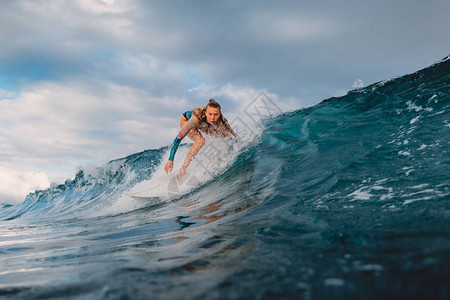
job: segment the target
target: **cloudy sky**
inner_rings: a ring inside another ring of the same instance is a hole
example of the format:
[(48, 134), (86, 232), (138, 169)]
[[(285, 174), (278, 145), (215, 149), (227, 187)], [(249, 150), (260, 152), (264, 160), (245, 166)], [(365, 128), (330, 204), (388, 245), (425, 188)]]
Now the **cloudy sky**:
[(180, 113), (204, 104), (212, 96), (222, 104), (224, 115), (235, 116), (261, 91), (265, 91), (283, 110), (292, 110), (315, 104), (326, 98), (342, 95), (350, 89), (409, 73), (425, 67), (450, 54), (450, 0), (352, 1), (209, 1), (69, 0), (3, 0), (0, 6), (0, 202), (19, 201), (31, 190), (73, 177), (78, 166), (96, 165), (143, 150), (170, 144), (177, 131)]

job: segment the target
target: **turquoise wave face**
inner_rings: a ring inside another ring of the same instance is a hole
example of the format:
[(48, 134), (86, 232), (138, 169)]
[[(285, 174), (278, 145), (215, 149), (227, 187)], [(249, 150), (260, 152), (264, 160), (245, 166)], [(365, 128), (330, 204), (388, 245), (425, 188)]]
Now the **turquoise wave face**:
[[(344, 97), (327, 100), (317, 106), (282, 116), (268, 123), (260, 148), (269, 151), (267, 155), (282, 160), (285, 165), (283, 175), (285, 182), (291, 182), (288, 188), (298, 195), (305, 195), (305, 201), (328, 202), (340, 202), (344, 205), (356, 205), (360, 203), (376, 203), (382, 207), (399, 208), (417, 201), (442, 199), (448, 195), (448, 152), (450, 123), (449, 112), (450, 101), (449, 90), (449, 62), (445, 61), (421, 72), (386, 82), (379, 83), (366, 88), (353, 91)], [(312, 201), (311, 195), (316, 195)]]
[(444, 299), (449, 297), (448, 276), (449, 227), (448, 202), (449, 195), (450, 93), (450, 59), (445, 60), (416, 73), (349, 92), (346, 96), (326, 100), (315, 106), (265, 120), (262, 134), (237, 152), (222, 171), (182, 193), (179, 186), (188, 182), (167, 181), (168, 201), (138, 201), (126, 196), (128, 191), (159, 172), (168, 149), (164, 148), (138, 153), (91, 170), (83, 170), (64, 184), (29, 195), (22, 204), (0, 209), (0, 232), (14, 232), (14, 236), (5, 233), (0, 248), (2, 268), (0, 275), (0, 293), (26, 298), (35, 298), (69, 294), (76, 290), (76, 296), (101, 298), (144, 297), (197, 299), (202, 298), (309, 298), (341, 299), (354, 298), (423, 298)]

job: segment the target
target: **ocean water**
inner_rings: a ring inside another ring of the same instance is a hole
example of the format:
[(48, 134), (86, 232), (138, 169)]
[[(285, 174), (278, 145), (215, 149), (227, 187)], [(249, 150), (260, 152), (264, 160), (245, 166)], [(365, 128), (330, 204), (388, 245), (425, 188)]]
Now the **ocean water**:
[[(315, 106), (267, 118), (241, 141), (214, 147), (214, 161), (208, 161), (207, 147), (190, 168), (183, 182), (169, 176), (164, 184), (155, 186), (165, 176), (162, 169), (169, 152), (167, 147), (142, 152), (95, 167), (80, 170), (74, 179), (28, 195), (22, 204), (0, 206), (0, 298), (17, 299), (310, 299), (450, 299), (450, 199), (450, 59), (447, 58), (421, 71), (352, 91), (345, 96), (326, 100)], [(128, 194), (138, 187), (153, 188), (159, 196), (142, 199), (131, 198)], [(177, 169), (188, 147), (181, 146), (176, 161)]]

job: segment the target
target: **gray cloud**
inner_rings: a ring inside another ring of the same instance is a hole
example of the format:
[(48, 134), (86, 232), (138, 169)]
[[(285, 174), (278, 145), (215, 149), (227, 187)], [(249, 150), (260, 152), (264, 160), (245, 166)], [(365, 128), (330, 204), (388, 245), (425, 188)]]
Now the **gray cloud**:
[(330, 1), (312, 2), (285, 1), (281, 2), (247, 2), (243, 4), (213, 3), (202, 4), (201, 9), (190, 3), (164, 3), (157, 7), (150, 5), (159, 17), (149, 21), (149, 27), (164, 23), (164, 30), (183, 37), (181, 45), (172, 49), (164, 49), (164, 58), (192, 64), (198, 71), (212, 83), (223, 82), (269, 89), (281, 95), (309, 96), (314, 99), (302, 99), (310, 104), (330, 95), (333, 90), (349, 88), (356, 78), (362, 77), (368, 83), (414, 71), (430, 64), (446, 55), (450, 46), (447, 17), (450, 7), (447, 1), (432, 1), (426, 3), (415, 1), (393, 3), (386, 1), (350, 1), (340, 2)]
[[(100, 78), (162, 94), (169, 93), (180, 95), (196, 81), (205, 81), (212, 84), (228, 84), (265, 88), (284, 96), (298, 96), (308, 105), (331, 95), (333, 90), (349, 88), (356, 78), (363, 78), (365, 82), (372, 82), (414, 71), (431, 63), (446, 55), (450, 45), (448, 32), (450, 5), (447, 1), (410, 1), (406, 2), (372, 1), (347, 1), (338, 3), (334, 1), (308, 2), (289, 1), (275, 2), (266, 1), (228, 2), (157, 2), (137, 1), (133, 2), (107, 1), (94, 4), (82, 0), (74, 1), (7, 2), (2, 9), (2, 55), (0, 64), (13, 81), (81, 77)], [(166, 63), (175, 69), (169, 78), (160, 73)], [(151, 68), (151, 59), (157, 65)], [(195, 80), (187, 74), (196, 74)]]

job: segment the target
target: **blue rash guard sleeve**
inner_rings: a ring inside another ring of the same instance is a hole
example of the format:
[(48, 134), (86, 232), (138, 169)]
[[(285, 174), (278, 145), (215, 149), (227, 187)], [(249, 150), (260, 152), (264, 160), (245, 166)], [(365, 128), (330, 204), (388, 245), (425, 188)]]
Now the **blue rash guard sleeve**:
[(173, 142), (173, 143), (169, 158), (169, 161), (173, 161), (174, 159), (175, 154), (181, 141), (184, 138), (179, 138), (178, 135), (177, 136)]
[(190, 118), (187, 123), (183, 126), (173, 142), (173, 143), (169, 158), (169, 161), (173, 161), (174, 157), (179, 145), (180, 145), (181, 141), (189, 132), (192, 129), (199, 126), (202, 122), (200, 121), (194, 116), (195, 117), (190, 117)]

